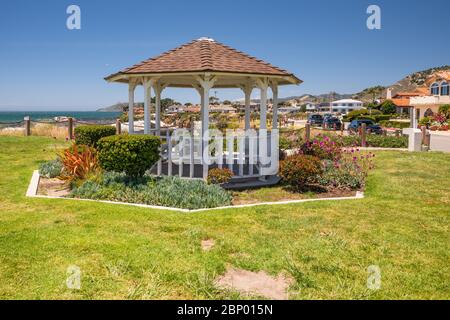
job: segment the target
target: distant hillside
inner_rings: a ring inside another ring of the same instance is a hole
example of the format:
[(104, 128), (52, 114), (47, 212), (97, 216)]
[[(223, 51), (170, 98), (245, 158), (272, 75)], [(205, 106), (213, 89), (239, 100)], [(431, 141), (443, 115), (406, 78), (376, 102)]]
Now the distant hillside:
[(122, 112), (126, 109), (124, 108), (128, 108), (128, 104), (124, 103), (117, 103), (113, 105), (108, 107), (101, 108), (96, 110), (98, 112)]
[(427, 78), (431, 76), (435, 73), (441, 71), (450, 71), (450, 66), (446, 65), (439, 67), (432, 68), (425, 70), (416, 72), (409, 75), (395, 83), (389, 86), (379, 86), (366, 89), (360, 92), (355, 94), (353, 97), (364, 102), (371, 102), (373, 98), (373, 95), (370, 89), (374, 89), (378, 92), (375, 96), (376, 99), (386, 97), (387, 89), (391, 88), (394, 95), (399, 92), (409, 92), (417, 90), (420, 87), (424, 86)]

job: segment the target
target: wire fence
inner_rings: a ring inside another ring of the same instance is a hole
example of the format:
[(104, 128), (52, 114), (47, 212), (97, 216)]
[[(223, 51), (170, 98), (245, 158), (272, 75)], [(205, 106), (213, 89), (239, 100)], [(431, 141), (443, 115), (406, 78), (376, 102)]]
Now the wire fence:
[[(57, 120), (42, 120), (38, 119), (34, 120), (29, 117), (24, 117), (24, 120), (16, 121), (0, 121), (0, 135), (23, 135), (28, 136), (32, 135), (45, 136), (50, 136), (56, 138), (74, 139), (74, 128), (83, 125), (91, 125), (89, 126), (97, 125), (114, 126), (121, 125), (120, 121), (116, 120), (113, 121), (109, 120), (92, 120), (92, 121), (69, 118)], [(117, 132), (121, 132), (121, 128), (119, 128)]]

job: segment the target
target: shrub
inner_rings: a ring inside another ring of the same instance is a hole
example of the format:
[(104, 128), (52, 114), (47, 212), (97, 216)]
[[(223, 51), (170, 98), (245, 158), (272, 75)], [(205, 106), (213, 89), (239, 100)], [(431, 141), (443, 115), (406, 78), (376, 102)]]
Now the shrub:
[(450, 118), (450, 104), (445, 104), (447, 105), (441, 105), (438, 110), (438, 112), (443, 114), (447, 117), (445, 118)]
[(407, 148), (408, 146), (408, 138), (405, 136), (401, 136), (397, 137), (393, 136), (368, 135), (367, 135), (366, 140), (368, 146), (370, 147), (391, 148)]
[(317, 179), (319, 184), (330, 187), (341, 188), (358, 189), (363, 187), (368, 173), (374, 166), (372, 159), (375, 155), (372, 152), (366, 153), (361, 152), (357, 147), (353, 149), (344, 151), (344, 152), (341, 158), (335, 161), (324, 160), (323, 165), (323, 172)]
[(380, 125), (385, 128), (396, 128), (400, 129), (407, 128), (411, 125), (410, 124), (409, 122), (391, 121), (383, 120), (385, 121), (380, 121)]
[(88, 176), (98, 174), (99, 169), (96, 151), (94, 148), (87, 146), (81, 146), (74, 143), (72, 146), (62, 152), (59, 156), (60, 161), (62, 164), (63, 168), (61, 176), (62, 178), (71, 182), (73, 181), (86, 179)]
[(62, 163), (59, 158), (54, 160), (48, 161), (41, 164), (40, 163), (39, 170), (39, 174), (44, 177), (47, 178), (54, 178), (60, 175), (62, 171), (63, 167)]
[(388, 114), (384, 114), (382, 115), (376, 115), (374, 116), (375, 122), (386, 121), (391, 119), (392, 117), (392, 115)]
[(365, 115), (375, 116), (377, 115), (381, 115), (382, 113), (381, 111), (372, 109), (370, 111), (366, 109), (361, 109), (359, 110), (355, 110), (350, 112), (346, 115), (344, 117), (344, 121), (349, 122), (350, 122), (353, 120), (359, 119), (362, 117), (363, 119)]
[(420, 127), (421, 126), (425, 126), (428, 127), (432, 124), (433, 120), (431, 117), (424, 117), (420, 119), (418, 123)]
[(226, 168), (215, 168), (210, 170), (209, 169), (207, 180), (208, 184), (220, 184), (229, 182), (233, 175), (234, 175), (232, 171), (230, 169)]
[(322, 166), (319, 158), (311, 155), (296, 154), (296, 155), (291, 156), (280, 162), (280, 169), (279, 174), (283, 182), (289, 185), (293, 188), (297, 190), (301, 190), (306, 185), (315, 181), (316, 177), (322, 173)]
[[(366, 135), (366, 141), (368, 146), (371, 147), (399, 148), (406, 148), (408, 144), (408, 138), (405, 136), (398, 136), (400, 137), (392, 136), (387, 136), (368, 134), (370, 135)], [(336, 136), (329, 136), (330, 139), (335, 142), (337, 147), (357, 147), (361, 146), (361, 137), (358, 135), (340, 136), (334, 135)], [(334, 158), (339, 158), (338, 156)]]
[(386, 100), (381, 104), (380, 109), (383, 113), (384, 114), (394, 114), (396, 111), (396, 105), (391, 101), (393, 100)]
[(293, 147), (293, 142), (286, 137), (284, 136), (280, 136), (279, 141), (279, 149), (284, 150), (292, 149)]
[(333, 160), (339, 157), (341, 152), (340, 146), (330, 136), (326, 135), (320, 135), (320, 134), (315, 137), (313, 141), (304, 143), (301, 147), (301, 153), (307, 155), (311, 155), (319, 158), (320, 159), (328, 159)]
[(102, 138), (98, 141), (97, 146), (99, 154), (99, 162), (101, 167), (106, 171), (125, 172), (128, 176), (133, 177), (141, 176), (157, 162), (160, 156), (159, 154), (160, 140), (158, 137), (146, 135), (117, 135)]
[(230, 205), (232, 199), (231, 194), (220, 187), (216, 185), (209, 185), (200, 180), (195, 180), (181, 179), (178, 177), (169, 177), (155, 178), (147, 176), (131, 179), (123, 173), (105, 172), (99, 181), (91, 179), (86, 181), (78, 187), (74, 188), (71, 192), (70, 197), (126, 202), (153, 205), (166, 206), (189, 209), (209, 208)]
[(93, 147), (96, 147), (97, 143), (101, 138), (109, 136), (115, 135), (116, 131), (115, 127), (110, 126), (96, 125), (88, 125), (84, 126), (80, 126), (75, 128), (75, 143), (79, 145), (85, 145)]

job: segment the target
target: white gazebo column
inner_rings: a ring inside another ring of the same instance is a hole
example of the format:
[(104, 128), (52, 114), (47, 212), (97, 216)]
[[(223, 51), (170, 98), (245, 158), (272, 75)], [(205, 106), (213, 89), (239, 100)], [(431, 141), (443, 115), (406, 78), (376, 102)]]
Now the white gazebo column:
[(149, 134), (150, 132), (151, 125), (150, 118), (150, 111), (151, 95), (151, 91), (152, 83), (150, 79), (144, 79), (143, 88), (144, 86), (144, 134)]
[(161, 109), (161, 95), (166, 86), (158, 82), (155, 82), (154, 86), (155, 98), (155, 127), (156, 135), (160, 137)]
[(272, 125), (272, 129), (277, 129), (278, 127), (278, 86), (276, 82), (272, 82), (271, 86), (273, 97), (273, 105), (272, 110), (273, 116)]
[(209, 164), (205, 161), (208, 150), (209, 136), (208, 132), (209, 126), (209, 97), (210, 89), (214, 86), (215, 78), (210, 78), (209, 76), (205, 76), (204, 79), (200, 78), (197, 78), (202, 88), (203, 95), (202, 98), (202, 157), (203, 171), (202, 175), (204, 180), (207, 180)]
[(267, 129), (267, 97), (268, 83), (267, 79), (259, 79), (258, 81), (258, 85), (260, 89), (260, 129)]
[(136, 84), (130, 81), (129, 84), (129, 92), (128, 90), (129, 98), (129, 104), (128, 109), (129, 107), (128, 114), (128, 128), (129, 134), (133, 134), (134, 132), (134, 94), (136, 86)]
[(250, 84), (246, 84), (242, 89), (244, 91), (245, 97), (245, 130), (249, 130), (250, 128), (250, 111), (251, 95), (253, 88), (254, 87)]

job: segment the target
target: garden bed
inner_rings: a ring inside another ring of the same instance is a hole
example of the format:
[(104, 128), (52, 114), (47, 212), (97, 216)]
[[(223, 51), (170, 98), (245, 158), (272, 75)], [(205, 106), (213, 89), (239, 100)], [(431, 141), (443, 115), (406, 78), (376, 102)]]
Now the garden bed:
[[(32, 197), (53, 198), (84, 201), (91, 201), (134, 206), (156, 209), (165, 209), (174, 211), (189, 212), (194, 212), (212, 209), (218, 209), (244, 207), (250, 207), (260, 205), (270, 205), (296, 203), (315, 201), (334, 200), (345, 200), (360, 199), (364, 197), (364, 192), (347, 189), (342, 190), (337, 188), (327, 190), (320, 187), (302, 193), (296, 192), (284, 186), (276, 186), (257, 189), (229, 192), (225, 191), (230, 197), (230, 202), (226, 205), (209, 207), (202, 205), (198, 207), (180, 206), (176, 204), (173, 206), (160, 204), (151, 202), (139, 201), (135, 202), (129, 201), (125, 198), (87, 195), (86, 197), (80, 197), (74, 196), (73, 190), (70, 189), (65, 182), (55, 178), (49, 178), (41, 177), (36, 169), (31, 180), (27, 196)], [(185, 182), (190, 180), (183, 179)], [(201, 194), (199, 198), (203, 198)]]
[(226, 207), (237, 205), (298, 201), (322, 198), (328, 199), (353, 197), (364, 188), (368, 171), (373, 168), (372, 152), (363, 152), (358, 149), (346, 150), (328, 136), (317, 137), (312, 141), (302, 145), (299, 152), (280, 162), (279, 175), (281, 182), (273, 187), (250, 191), (232, 192), (225, 190), (222, 186), (228, 183), (234, 174), (227, 168), (217, 168), (209, 170), (207, 181), (196, 179), (187, 179), (176, 176), (169, 177), (151, 175), (152, 169), (160, 158), (159, 152), (160, 140), (154, 136), (116, 135), (108, 128), (99, 127), (78, 127), (76, 133), (76, 141), (68, 148), (59, 153), (56, 159), (41, 164), (39, 170), (40, 176), (47, 179), (36, 179), (39, 183), (38, 194), (45, 196), (124, 203), (148, 206), (192, 210)]

